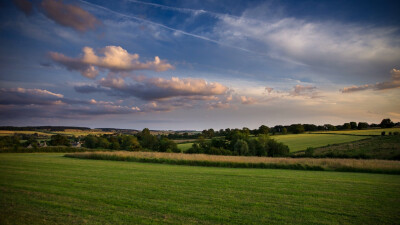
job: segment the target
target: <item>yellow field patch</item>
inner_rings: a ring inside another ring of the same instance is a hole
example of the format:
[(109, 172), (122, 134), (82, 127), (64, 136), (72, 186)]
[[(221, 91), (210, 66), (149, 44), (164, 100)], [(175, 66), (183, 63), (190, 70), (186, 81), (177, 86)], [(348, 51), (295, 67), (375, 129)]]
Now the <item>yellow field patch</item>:
[(13, 136), (15, 134), (24, 134), (31, 135), (37, 133), (38, 135), (49, 136), (50, 136), (54, 134), (47, 133), (36, 131), (14, 131), (4, 130), (0, 130), (0, 136)]

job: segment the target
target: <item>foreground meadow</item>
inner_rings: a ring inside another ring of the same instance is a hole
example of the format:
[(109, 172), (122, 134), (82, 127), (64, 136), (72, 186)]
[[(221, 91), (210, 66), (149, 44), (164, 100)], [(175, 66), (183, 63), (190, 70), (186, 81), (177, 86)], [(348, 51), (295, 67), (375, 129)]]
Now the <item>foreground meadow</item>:
[(0, 224), (141, 224), (191, 224), (195, 223), (208, 224), (281, 224), (287, 223), (296, 224), (396, 224), (400, 219), (400, 176), (396, 175), (310, 171), (200, 167), (112, 161), (86, 160), (62, 157), (63, 154), (48, 153), (24, 154), (6, 154), (0, 154)]

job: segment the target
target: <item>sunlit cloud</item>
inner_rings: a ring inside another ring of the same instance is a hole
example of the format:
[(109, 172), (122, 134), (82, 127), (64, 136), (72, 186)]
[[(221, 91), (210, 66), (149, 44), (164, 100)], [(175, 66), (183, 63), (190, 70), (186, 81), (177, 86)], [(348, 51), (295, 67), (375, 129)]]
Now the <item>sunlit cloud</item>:
[(244, 96), (240, 96), (240, 99), (242, 104), (248, 104), (246, 105), (251, 104), (252, 104), (256, 103), (256, 99), (255, 99), (251, 97)]
[(91, 47), (83, 47), (83, 55), (80, 57), (72, 58), (60, 53), (52, 52), (49, 53), (51, 59), (64, 66), (69, 70), (74, 71), (79, 71), (84, 76), (93, 79), (98, 75), (99, 71), (96, 67), (111, 70), (109, 71), (117, 72), (139, 70), (153, 70), (159, 72), (175, 68), (163, 60), (156, 56), (153, 61), (149, 61), (144, 63), (140, 62), (138, 54), (131, 54), (126, 50), (119, 46), (107, 46), (99, 50), (98, 53), (105, 55), (100, 57)]
[(366, 90), (370, 89), (375, 90), (386, 90), (391, 89), (400, 88), (400, 70), (394, 69), (392, 69), (391, 74), (391, 79), (390, 81), (375, 83), (377, 84), (368, 84), (357, 86), (346, 87), (342, 89), (341, 90), (342, 93), (348, 93)]
[(226, 86), (216, 82), (208, 82), (203, 79), (184, 78), (172, 77), (171, 79), (157, 78), (142, 78), (135, 82), (127, 82), (122, 77), (108, 76), (98, 81), (98, 85), (90, 86), (92, 85), (76, 86), (75, 90), (81, 93), (104, 92), (110, 95), (130, 96), (146, 100), (155, 100), (166, 99), (176, 97), (184, 97), (191, 98), (191, 100), (206, 100), (215, 99), (215, 95), (222, 95), (226, 93), (228, 89)]

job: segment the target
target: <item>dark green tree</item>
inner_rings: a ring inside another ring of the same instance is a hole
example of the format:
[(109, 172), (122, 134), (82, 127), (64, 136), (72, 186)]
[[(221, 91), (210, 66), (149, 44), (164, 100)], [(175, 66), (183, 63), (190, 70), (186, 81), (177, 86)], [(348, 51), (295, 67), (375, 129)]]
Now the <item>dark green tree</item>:
[(265, 125), (261, 125), (258, 129), (258, 134), (268, 134), (270, 129), (269, 128), (269, 127)]
[(84, 143), (84, 147), (89, 148), (96, 148), (98, 145), (98, 140), (96, 136), (92, 135), (88, 135), (83, 139)]
[(352, 129), (351, 128), (351, 127), (350, 123), (344, 123), (343, 125), (343, 129), (346, 130)]
[(301, 124), (293, 124), (289, 127), (289, 131), (295, 134), (304, 133), (305, 130), (303, 125)]
[(359, 122), (357, 127), (359, 128), (357, 129), (367, 129), (369, 125), (367, 124), (369, 123), (363, 122)]
[(67, 137), (59, 134), (51, 136), (50, 144), (54, 146), (60, 146), (64, 145), (65, 146), (69, 146), (71, 145), (70, 142)]
[(139, 140), (140, 144), (143, 148), (145, 148), (157, 151), (158, 143), (158, 138), (150, 134), (150, 130), (148, 128), (144, 128), (138, 135)]
[(159, 151), (162, 152), (180, 152), (180, 151), (177, 146), (177, 145), (174, 141), (170, 140), (167, 138), (161, 138), (159, 142)]
[(140, 150), (141, 147), (139, 142), (137, 138), (135, 136), (129, 135), (123, 135), (121, 138), (121, 148), (125, 150), (134, 151), (136, 151)]
[(241, 140), (237, 140), (234, 146), (234, 150), (235, 154), (240, 155), (248, 155), (249, 151), (248, 145), (246, 141), (239, 139)]
[(387, 119), (383, 119), (380, 124), (380, 127), (383, 128), (391, 128), (395, 125), (394, 124), (391, 120), (390, 118), (385, 118)]

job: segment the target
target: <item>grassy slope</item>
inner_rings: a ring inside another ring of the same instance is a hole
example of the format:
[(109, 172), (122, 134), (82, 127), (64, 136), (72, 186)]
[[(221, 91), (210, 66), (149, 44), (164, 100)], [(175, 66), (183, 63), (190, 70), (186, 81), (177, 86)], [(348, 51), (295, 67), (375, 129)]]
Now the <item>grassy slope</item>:
[(361, 140), (355, 142), (333, 145), (314, 149), (314, 156), (324, 156), (331, 154), (340, 156), (344, 155), (348, 157), (352, 157), (363, 156), (364, 158), (387, 159), (395, 159), (400, 160), (400, 136), (396, 135), (397, 136), (391, 135), (393, 136), (376, 136), (369, 139)]
[[(291, 152), (301, 151), (306, 149), (309, 147), (318, 147), (325, 146), (329, 144), (336, 144), (350, 142), (368, 138), (364, 136), (340, 135), (328, 134), (314, 134), (298, 134), (278, 135), (270, 136), (273, 138), (280, 142), (281, 142), (289, 146)], [(182, 144), (178, 144), (178, 148), (184, 151), (190, 148), (193, 143), (186, 143)]]
[(188, 142), (190, 143), (185, 143), (179, 144), (177, 145), (180, 150), (184, 152), (190, 148), (192, 147), (193, 143), (194, 142)]
[(280, 142), (281, 142), (289, 146), (291, 152), (294, 152), (304, 150), (310, 147), (318, 147), (325, 146), (329, 144), (335, 144), (355, 141), (367, 138), (362, 136), (343, 135), (321, 134), (289, 134), (287, 135), (280, 135), (270, 136), (273, 138)]
[(212, 168), (107, 161), (85, 160), (66, 158), (59, 154), (0, 154), (0, 224), (52, 224), (56, 223), (67, 224), (80, 224), (84, 223), (97, 224), (161, 223), (246, 224), (281, 224), (285, 223), (320, 224), (396, 224), (400, 219), (400, 176), (390, 175), (328, 172), (279, 170)]

